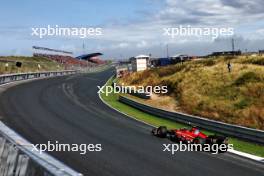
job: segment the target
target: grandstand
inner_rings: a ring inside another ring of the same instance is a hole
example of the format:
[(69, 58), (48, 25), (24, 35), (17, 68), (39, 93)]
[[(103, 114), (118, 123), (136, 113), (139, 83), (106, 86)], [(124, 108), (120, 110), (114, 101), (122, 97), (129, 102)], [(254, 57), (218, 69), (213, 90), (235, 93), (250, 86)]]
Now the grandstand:
[(102, 60), (98, 57), (104, 54), (100, 53), (92, 53), (90, 54), (86, 54), (76, 57), (77, 59), (81, 60), (85, 60), (92, 63), (99, 64), (105, 64), (105, 61)]
[(59, 63), (63, 65), (64, 65), (65, 69), (77, 69), (87, 67), (92, 67), (98, 64), (96, 63), (90, 62), (87, 60), (81, 60), (73, 57), (73, 53), (68, 51), (59, 50), (42, 47), (33, 46), (33, 56), (36, 57), (43, 57)]

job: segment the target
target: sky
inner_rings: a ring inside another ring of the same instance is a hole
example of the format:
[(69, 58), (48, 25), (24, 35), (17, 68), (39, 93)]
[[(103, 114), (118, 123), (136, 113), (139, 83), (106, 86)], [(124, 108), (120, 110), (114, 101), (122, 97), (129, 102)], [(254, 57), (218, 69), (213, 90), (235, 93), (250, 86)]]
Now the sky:
[[(102, 52), (105, 59), (124, 59), (141, 54), (150, 54), (154, 57), (167, 57), (167, 45), (168, 47), (170, 56), (178, 54), (201, 55), (209, 54), (214, 51), (232, 50), (231, 38), (235, 38), (235, 49), (239, 49), (243, 51), (257, 51), (264, 48), (264, 0), (160, 0), (64, 0), (47, 0), (43, 1), (33, 0), (10, 0), (1, 2), (0, 11), (0, 55), (24, 55), (28, 56), (32, 55), (32, 46), (39, 46), (63, 50), (72, 51), (76, 57), (84, 53)], [(48, 25), (53, 26), (57, 25), (60, 27), (83, 27), (102, 28), (102, 35), (98, 36), (91, 36), (86, 38), (63, 36), (50, 36), (41, 38), (32, 35), (32, 28), (36, 28), (47, 27)], [(164, 34), (164, 28), (175, 28), (188, 25), (192, 27), (227, 28), (234, 28), (234, 36), (221, 36), (215, 39), (204, 36), (177, 36), (173, 38)], [(83, 43), (85, 47), (83, 50)]]

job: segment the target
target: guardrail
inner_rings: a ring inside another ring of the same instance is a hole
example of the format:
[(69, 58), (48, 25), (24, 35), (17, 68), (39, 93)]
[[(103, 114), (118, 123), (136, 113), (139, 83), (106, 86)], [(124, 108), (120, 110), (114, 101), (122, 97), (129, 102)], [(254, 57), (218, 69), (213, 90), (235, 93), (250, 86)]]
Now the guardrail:
[(0, 75), (0, 85), (3, 84), (15, 81), (23, 80), (46, 77), (60, 76), (72, 74), (76, 73), (78, 71), (72, 70), (69, 70), (65, 71), (61, 71), (43, 72), (26, 73), (12, 74)]
[[(40, 154), (40, 153), (33, 149), (33, 145), (9, 128), (4, 124), (0, 120), (0, 176), (63, 176), (82, 176), (82, 174), (78, 173), (54, 158), (49, 155), (45, 153)], [(50, 77), (67, 75), (77, 73), (77, 71), (73, 70), (69, 70), (67, 71), (41, 72), (1, 75), (0, 78), (0, 85), (7, 83), (16, 81), (32, 79)]]
[(68, 167), (49, 155), (45, 153), (40, 154), (39, 152), (33, 149), (33, 145), (9, 128), (4, 124), (0, 120), (0, 175), (3, 176), (81, 176), (83, 175), (75, 171)]
[(119, 101), (126, 104), (131, 106), (140, 110), (159, 117), (171, 120), (185, 124), (193, 124), (205, 129), (226, 135), (235, 137), (254, 142), (262, 144), (264, 144), (264, 131), (244, 127), (236, 125), (233, 125), (208, 119), (196, 116), (194, 116), (182, 113), (175, 112), (171, 112), (167, 111), (147, 105), (138, 102), (129, 98), (123, 96), (119, 96)]

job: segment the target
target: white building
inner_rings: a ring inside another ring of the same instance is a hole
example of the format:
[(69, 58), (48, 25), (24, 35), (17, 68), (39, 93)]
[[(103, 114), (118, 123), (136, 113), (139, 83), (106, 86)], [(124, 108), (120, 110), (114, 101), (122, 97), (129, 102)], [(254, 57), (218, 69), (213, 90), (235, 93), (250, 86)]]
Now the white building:
[(150, 57), (151, 56), (145, 55), (139, 55), (137, 56), (132, 58), (131, 61), (132, 67), (132, 71), (136, 71), (134, 72), (145, 70), (147, 69), (147, 64)]

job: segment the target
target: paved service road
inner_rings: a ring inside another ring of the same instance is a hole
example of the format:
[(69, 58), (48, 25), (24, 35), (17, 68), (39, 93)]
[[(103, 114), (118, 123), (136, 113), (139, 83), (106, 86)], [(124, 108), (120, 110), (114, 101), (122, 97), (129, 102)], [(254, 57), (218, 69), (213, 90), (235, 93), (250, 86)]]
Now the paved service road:
[(0, 96), (0, 115), (4, 116), (4, 122), (34, 144), (41, 143), (47, 144), (47, 141), (59, 141), (59, 143), (94, 144), (98, 143), (102, 144), (103, 151), (99, 152), (90, 152), (85, 155), (81, 155), (77, 152), (52, 152), (51, 154), (76, 170), (86, 175), (99, 176), (126, 176), (130, 175), (143, 176), (189, 176), (193, 175), (198, 176), (257, 176), (264, 175), (264, 171), (263, 166), (247, 160), (238, 158), (228, 153), (217, 155), (200, 152), (178, 152), (174, 155), (162, 151), (162, 144), (170, 142), (165, 139), (160, 139), (150, 135), (151, 128), (141, 123), (131, 119), (113, 110), (104, 104), (99, 98), (97, 92), (97, 85), (102, 86), (113, 73), (111, 69), (100, 73), (84, 74), (53, 78), (42, 80), (38, 80), (18, 85), (9, 89)]

